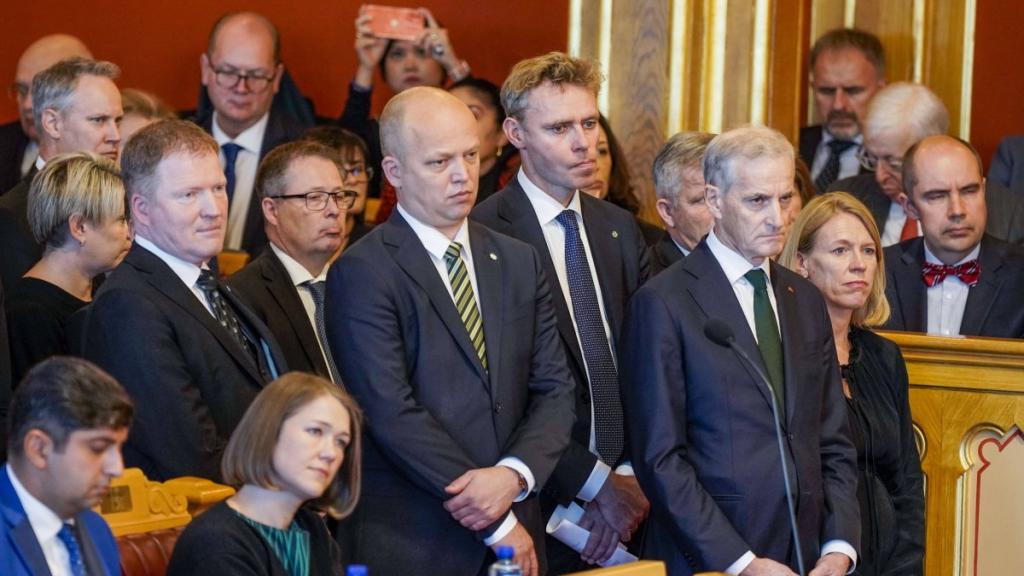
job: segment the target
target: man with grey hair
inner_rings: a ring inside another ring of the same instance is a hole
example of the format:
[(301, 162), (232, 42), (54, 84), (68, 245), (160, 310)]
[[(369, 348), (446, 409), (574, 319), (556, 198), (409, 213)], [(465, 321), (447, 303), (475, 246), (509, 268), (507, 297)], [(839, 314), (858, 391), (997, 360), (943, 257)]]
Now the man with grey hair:
[[(117, 161), (120, 138), (119, 123), (123, 115), (120, 93), (113, 80), (119, 75), (119, 68), (112, 63), (81, 58), (72, 58), (61, 61), (36, 75), (32, 82), (33, 117), (39, 145), (39, 157), (35, 160), (34, 170), (41, 169), (48, 160), (59, 154), (80, 151), (92, 151)], [(0, 280), (9, 287), (41, 257), (42, 249), (32, 236), (27, 219), (27, 202), (31, 174), (0, 198), (0, 244), (6, 251), (0, 262)]]
[(39, 38), (28, 46), (18, 60), (14, 81), (10, 89), (17, 103), (19, 119), (0, 126), (0, 195), (9, 190), (28, 174), (33, 167), (39, 152), (33, 113), (31, 85), (35, 75), (62, 60), (73, 57), (91, 58), (92, 56), (87, 47), (76, 37), (65, 34), (53, 34)]
[[(633, 295), (621, 339), (622, 390), (637, 477), (658, 514), (652, 515), (645, 544), (645, 556), (665, 561), (674, 576), (713, 570), (745, 575), (793, 575), (798, 566), (787, 507), (787, 488), (792, 490), (802, 553), (812, 576), (843, 575), (856, 561), (860, 530), (855, 452), (848, 438), (847, 418), (829, 317), (823, 298), (811, 283), (770, 260), (782, 248), (785, 213), (794, 195), (794, 155), (792, 145), (777, 131), (759, 127), (741, 127), (716, 136), (705, 153), (706, 202), (715, 222), (711, 233), (681, 262), (652, 279)], [(791, 487), (785, 487), (772, 407), (777, 405)], [(726, 340), (752, 360), (749, 366), (741, 362)], [(767, 374), (768, 383), (755, 375)]]
[(657, 199), (656, 206), (659, 216), (666, 226), (662, 239), (651, 248), (652, 274), (656, 274), (690, 253), (707, 233), (712, 229), (713, 219), (706, 205), (704, 191), (705, 186), (702, 164), (704, 153), (714, 135), (701, 132), (681, 132), (671, 137), (658, 154), (653, 164), (653, 177)]
[[(927, 137), (947, 133), (950, 123), (947, 109), (936, 94), (923, 85), (909, 82), (896, 82), (877, 92), (868, 109), (864, 129), (864, 148), (860, 158), (862, 164), (869, 172), (835, 182), (826, 191), (848, 191), (863, 202), (873, 215), (880, 232), (883, 246), (889, 246), (922, 235), (918, 220), (907, 214), (902, 174), (904, 156), (911, 146)], [(985, 190), (989, 219), (988, 234), (1013, 243), (1024, 243), (1024, 203), (1001, 185), (994, 183)]]

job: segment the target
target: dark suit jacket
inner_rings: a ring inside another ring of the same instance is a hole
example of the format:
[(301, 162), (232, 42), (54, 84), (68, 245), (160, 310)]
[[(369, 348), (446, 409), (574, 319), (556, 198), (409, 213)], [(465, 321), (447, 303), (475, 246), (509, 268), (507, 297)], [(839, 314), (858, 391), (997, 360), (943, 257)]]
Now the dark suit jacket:
[[(0, 532), (0, 574), (7, 576), (47, 576), (51, 574), (41, 547), (9, 477), (6, 467), (0, 467), (0, 521), (2, 525)], [(75, 534), (80, 546), (84, 564), (88, 574), (96, 576), (116, 576), (121, 574), (118, 549), (110, 528), (100, 516), (88, 508), (75, 517)]]
[[(634, 470), (652, 505), (644, 556), (665, 561), (672, 576), (724, 570), (748, 551), (795, 566), (785, 495), (768, 390), (732, 350), (715, 344), (704, 335), (704, 324), (712, 317), (731, 325), (738, 345), (756, 362), (761, 362), (757, 344), (724, 272), (704, 241), (684, 261), (653, 278), (633, 296), (624, 326), (619, 366), (623, 376), (622, 389), (633, 446)], [(784, 353), (786, 403), (782, 425), (805, 563), (812, 568), (824, 542), (840, 538), (859, 550), (859, 521), (855, 451), (851, 443), (829, 316), (819, 291), (810, 283), (773, 262), (771, 269)]]
[(0, 196), (13, 187), (22, 179), (21, 167), (26, 147), (29, 143), (29, 137), (23, 132), (19, 119), (8, 123), (0, 125)]
[(685, 256), (675, 243), (667, 231), (666, 231), (658, 242), (651, 247), (651, 276), (656, 275), (678, 261), (683, 260)]
[[(514, 179), (504, 188), (473, 209), (471, 218), (497, 231), (531, 244), (540, 256), (540, 261), (552, 293), (558, 332), (576, 382), (575, 397), (576, 422), (572, 432), (572, 441), (560, 460), (549, 483), (542, 494), (558, 503), (569, 504), (584, 485), (598, 458), (588, 448), (592, 423), (590, 389), (576, 330), (566, 298), (559, 288), (558, 277), (542, 230), (533, 207), (518, 181)], [(579, 192), (583, 219), (612, 337), (612, 351), (618, 346), (620, 328), (628, 299), (650, 274), (645, 241), (633, 215), (624, 209)], [(623, 453), (623, 461), (629, 460), (628, 445)], [(619, 462), (607, 462), (614, 468)]]
[[(799, 158), (802, 159), (807, 166), (808, 170), (812, 170), (815, 156), (817, 149), (823, 138), (823, 126), (819, 124), (800, 128), (798, 150)], [(861, 166), (859, 169), (859, 174), (870, 173)]]
[(3, 256), (0, 260), (0, 281), (6, 286), (10, 287), (42, 257), (43, 247), (35, 241), (27, 220), (27, 206), (30, 184), (37, 171), (34, 166), (27, 176), (0, 198), (0, 244), (3, 248)]
[[(445, 486), (470, 469), (494, 466), (502, 457), (517, 457), (529, 467), (539, 488), (545, 484), (568, 441), (573, 419), (570, 376), (558, 338), (549, 290), (536, 252), (526, 245), (470, 221), (469, 232), (487, 351), (487, 370), (481, 365), (453, 302), (426, 249), (398, 211), (345, 252), (329, 271), (327, 307), (329, 341), (343, 379), (366, 413), (367, 426), (363, 451), (363, 490), (358, 511), (347, 522), (353, 534), (354, 561), (368, 564), (372, 574), (387, 576), (428, 572), (440, 574), (480, 574), (490, 553), (479, 539), (497, 526), (476, 534), (462, 527), (444, 510)], [(544, 558), (543, 521), (535, 498), (531, 496), (511, 509), (534, 538), (540, 560)], [(415, 545), (387, 546), (388, 542), (415, 542)]]
[(1024, 193), (1024, 136), (1020, 135), (1008, 136), (1001, 141), (996, 152), (991, 161), (988, 174), (988, 182), (997, 182), (1016, 193)]
[[(269, 117), (260, 152), (260, 162), (273, 149), (282, 144), (299, 139), (311, 125), (298, 121), (275, 108), (271, 108)], [(254, 192), (251, 197), (244, 226), (241, 249), (255, 256), (267, 243), (260, 200)], [(203, 129), (212, 135), (213, 112), (211, 111), (202, 116), (190, 118)]]
[[(981, 272), (979, 284), (969, 289), (960, 335), (1012, 338), (1024, 338), (1024, 251), (1017, 247), (987, 235), (982, 239), (979, 257)], [(886, 248), (885, 257), (887, 278), (886, 294), (892, 310), (886, 329), (920, 332), (927, 332), (927, 290), (922, 277), (922, 267), (924, 260), (924, 238), (916, 238)]]
[(14, 385), (12, 381), (12, 370), (10, 354), (10, 347), (4, 302), (4, 285), (0, 281), (0, 461), (6, 461), (7, 429), (7, 418), (10, 401)]
[(310, 322), (297, 290), (280, 260), (268, 245), (258, 257), (229, 279), (228, 283), (249, 307), (267, 326), (281, 347), (288, 366), (291, 370), (314, 373), (330, 379), (330, 373), (321, 353), (314, 327)]
[(242, 416), (263, 385), (287, 370), (285, 361), (268, 329), (241, 301), (228, 286), (222, 291), (257, 345), (259, 361), (246, 354), (192, 292), (162, 260), (136, 243), (123, 262), (111, 273), (91, 304), (85, 324), (84, 356), (112, 374), (136, 400), (136, 412), (130, 436), (123, 450), (126, 466), (139, 466), (151, 480), (164, 480), (185, 475), (220, 479), (220, 458), (226, 443)]
[[(1016, 244), (1024, 244), (1024, 200), (997, 182), (988, 181), (986, 185), (986, 194), (987, 216), (986, 232), (995, 237)], [(884, 230), (892, 201), (884, 194), (874, 177), (874, 173), (863, 173), (856, 176), (836, 181), (829, 187), (828, 192), (839, 191), (848, 192), (864, 203), (873, 216), (881, 234)]]

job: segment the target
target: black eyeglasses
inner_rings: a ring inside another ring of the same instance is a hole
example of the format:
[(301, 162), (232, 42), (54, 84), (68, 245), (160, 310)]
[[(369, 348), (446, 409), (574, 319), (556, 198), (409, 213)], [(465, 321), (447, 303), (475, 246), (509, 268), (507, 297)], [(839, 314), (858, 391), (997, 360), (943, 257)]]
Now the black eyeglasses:
[(283, 200), (288, 199), (304, 199), (306, 208), (312, 211), (322, 211), (328, 206), (328, 198), (333, 199), (339, 208), (347, 210), (352, 208), (358, 195), (357, 191), (349, 190), (344, 190), (337, 192), (332, 192), (316, 191), (300, 194), (270, 196), (270, 198)]
[(212, 67), (215, 77), (216, 84), (222, 88), (228, 89), (232, 89), (239, 85), (240, 82), (245, 81), (247, 87), (253, 92), (261, 92), (265, 91), (276, 77), (276, 74), (268, 74), (264, 72), (252, 71), (244, 72), (230, 68), (222, 68)]
[(350, 175), (358, 182), (366, 181), (372, 179), (374, 172), (372, 168), (361, 165), (350, 168), (341, 167), (339, 170), (342, 180), (346, 180)]

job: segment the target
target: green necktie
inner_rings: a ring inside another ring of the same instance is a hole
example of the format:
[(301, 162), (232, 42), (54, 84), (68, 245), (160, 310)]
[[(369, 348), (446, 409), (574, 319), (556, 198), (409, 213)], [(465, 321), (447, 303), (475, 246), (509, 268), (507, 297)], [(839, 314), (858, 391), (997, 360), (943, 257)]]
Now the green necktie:
[(486, 349), (481, 318), (476, 302), (468, 271), (461, 256), (462, 245), (457, 242), (452, 242), (446, 251), (444, 257), (455, 304), (458, 312), (468, 332), (470, 339), (485, 370), (487, 369)]
[(769, 299), (766, 276), (763, 270), (758, 267), (747, 272), (744, 276), (754, 288), (754, 307), (755, 329), (759, 350), (773, 388), (780, 413), (785, 413), (785, 399), (783, 357), (782, 346), (775, 315)]

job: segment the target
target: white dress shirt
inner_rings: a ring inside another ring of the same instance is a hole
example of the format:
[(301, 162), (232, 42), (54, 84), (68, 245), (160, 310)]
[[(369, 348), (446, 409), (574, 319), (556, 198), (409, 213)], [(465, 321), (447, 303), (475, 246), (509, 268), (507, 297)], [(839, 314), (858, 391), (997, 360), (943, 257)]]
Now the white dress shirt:
[[(739, 253), (726, 246), (720, 241), (712, 230), (707, 237), (707, 245), (723, 270), (736, 296), (755, 341), (757, 337), (756, 333), (754, 311), (754, 286), (743, 276), (756, 267), (764, 271), (767, 282), (768, 294), (777, 325), (779, 321), (778, 309), (771, 281), (769, 259), (765, 258), (759, 266), (755, 266)], [(857, 553), (850, 544), (841, 540), (830, 540), (823, 545), (821, 552), (822, 556), (835, 552), (842, 553), (851, 559), (851, 572), (856, 567)], [(756, 557), (752, 551), (748, 551), (725, 570), (726, 574), (739, 575)], [(812, 567), (817, 559), (805, 559)]]
[(26, 176), (28, 172), (35, 163), (37, 158), (39, 158), (39, 151), (38, 144), (34, 141), (29, 141), (24, 151), (20, 167), (20, 173), (21, 177)]
[[(853, 140), (856, 144), (843, 152), (840, 156), (840, 171), (835, 181), (859, 174), (861, 166), (857, 154), (862, 146), (863, 135), (858, 134)], [(826, 165), (831, 154), (828, 144), (835, 139), (829, 132), (822, 127), (822, 138), (816, 150), (810, 170), (811, 170), (812, 181), (817, 179)], [(819, 190), (819, 194), (826, 190)]]
[[(317, 282), (326, 281), (327, 271), (327, 266), (315, 277), (310, 274), (308, 270), (289, 255), (279, 248), (271, 241), (270, 247), (281, 262), (294, 286), (315, 334), (317, 333), (315, 315), (316, 305), (307, 282)], [(326, 366), (330, 365), (319, 337), (315, 338)]]
[[(229, 210), (224, 249), (239, 249), (242, 243), (249, 206), (253, 198), (255, 181), (264, 137), (269, 119), (269, 112), (253, 125), (232, 139), (219, 128), (215, 111), (212, 122), (212, 134), (219, 146), (232, 142), (242, 147), (237, 156), (235, 164), (235, 185)], [(221, 165), (225, 166), (225, 157), (222, 150), (220, 156)]]
[[(954, 275), (949, 275), (941, 282), (934, 286), (926, 288), (927, 300), (927, 333), (942, 336), (954, 336), (959, 335), (970, 287)], [(928, 248), (926, 243), (924, 249), (926, 262), (939, 265), (943, 264)], [(977, 258), (980, 253), (980, 244), (972, 250), (970, 254), (953, 265), (958, 265)]]
[[(454, 294), (450, 281), (444, 256), (451, 242), (457, 242), (462, 245), (461, 255), (473, 290), (473, 294), (481, 320), (481, 326), (485, 320), (479, 298), (479, 294), (468, 231), (468, 220), (464, 220), (454, 237), (450, 239), (437, 229), (420, 221), (409, 213), (400, 203), (395, 207), (409, 225), (428, 253), (435, 268), (454, 303)], [(525, 499), (535, 489), (535, 479), (529, 467), (519, 458), (507, 456), (500, 459), (495, 465), (509, 467), (521, 475), (527, 481), (527, 489), (516, 498), (517, 502)], [(484, 540), (484, 544), (489, 546), (505, 537), (518, 523), (514, 513), (510, 513), (505, 520), (489, 537)]]
[(197, 282), (202, 271), (200, 267), (166, 252), (157, 246), (151, 241), (139, 234), (135, 234), (134, 242), (152, 253), (171, 268), (174, 273), (190, 290), (207, 311), (216, 319), (216, 316), (207, 300), (204, 292), (198, 287)]
[[(890, 205), (889, 214), (884, 227), (881, 240), (883, 247), (891, 246), (900, 242), (903, 228), (907, 220), (908, 216), (903, 207), (899, 202), (893, 201)], [(920, 223), (918, 223), (918, 229), (917, 236), (921, 236)]]
[(684, 257), (689, 256), (690, 252), (690, 250), (686, 249), (683, 245), (679, 244), (674, 238), (672, 238), (672, 242), (676, 247), (684, 256)]
[(52, 576), (71, 576), (70, 557), (67, 549), (58, 536), (64, 522), (51, 510), (25, 489), (8, 463), (5, 468), (14, 490), (23, 508), (42, 551)]

